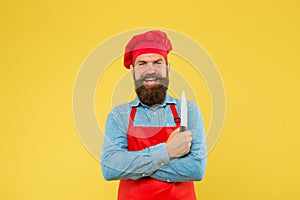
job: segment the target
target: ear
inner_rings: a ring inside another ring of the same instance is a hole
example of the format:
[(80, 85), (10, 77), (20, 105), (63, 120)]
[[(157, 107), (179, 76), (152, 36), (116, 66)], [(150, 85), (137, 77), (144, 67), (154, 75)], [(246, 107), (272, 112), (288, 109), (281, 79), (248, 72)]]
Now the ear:
[(168, 71), (169, 73), (170, 69), (171, 64), (169, 62), (167, 66), (168, 67)]
[(133, 72), (134, 74), (133, 69), (133, 65), (131, 63), (130, 68), (130, 70), (133, 77)]

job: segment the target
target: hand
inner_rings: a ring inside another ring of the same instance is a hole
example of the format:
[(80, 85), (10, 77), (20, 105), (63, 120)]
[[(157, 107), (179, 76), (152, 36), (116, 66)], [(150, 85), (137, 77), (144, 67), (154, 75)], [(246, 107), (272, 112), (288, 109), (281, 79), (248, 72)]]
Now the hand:
[(183, 132), (179, 132), (179, 128), (178, 128), (172, 132), (168, 139), (166, 143), (170, 158), (182, 157), (183, 156), (189, 153), (192, 139), (192, 134), (190, 130), (187, 130)]

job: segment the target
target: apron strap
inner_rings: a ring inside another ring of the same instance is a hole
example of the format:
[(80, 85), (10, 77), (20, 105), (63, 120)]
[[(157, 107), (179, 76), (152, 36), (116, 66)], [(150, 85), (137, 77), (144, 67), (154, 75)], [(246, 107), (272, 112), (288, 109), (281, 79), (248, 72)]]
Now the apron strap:
[[(181, 119), (180, 118), (178, 115), (176, 108), (174, 103), (170, 104), (169, 103), (174, 119), (175, 124), (176, 122), (176, 126), (180, 126)], [(136, 112), (137, 107), (136, 106), (132, 106), (132, 107), (129, 120), (129, 125), (132, 126), (133, 126), (134, 122), (134, 120)]]
[(171, 103), (173, 104), (170, 104), (171, 110), (173, 114), (174, 120), (174, 121), (176, 124), (176, 126), (180, 126), (181, 119), (180, 118), (178, 115), (175, 105), (176, 104)]
[(129, 119), (129, 126), (133, 126), (134, 122), (134, 118), (136, 113), (136, 109), (137, 107), (136, 106), (132, 106), (132, 107)]

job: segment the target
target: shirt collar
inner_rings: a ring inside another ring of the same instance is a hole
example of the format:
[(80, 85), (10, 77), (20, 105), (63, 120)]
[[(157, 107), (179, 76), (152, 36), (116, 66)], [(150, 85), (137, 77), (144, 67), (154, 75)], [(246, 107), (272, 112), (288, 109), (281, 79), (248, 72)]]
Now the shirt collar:
[[(160, 105), (159, 106), (159, 107), (163, 107), (167, 105), (168, 104), (172, 104), (172, 103), (176, 104), (177, 103), (175, 98), (170, 96), (167, 92), (166, 95), (164, 102)], [(144, 104), (139, 100), (138, 96), (136, 96), (135, 100), (130, 103), (132, 107), (133, 106), (137, 106), (141, 105), (146, 107), (150, 107)]]

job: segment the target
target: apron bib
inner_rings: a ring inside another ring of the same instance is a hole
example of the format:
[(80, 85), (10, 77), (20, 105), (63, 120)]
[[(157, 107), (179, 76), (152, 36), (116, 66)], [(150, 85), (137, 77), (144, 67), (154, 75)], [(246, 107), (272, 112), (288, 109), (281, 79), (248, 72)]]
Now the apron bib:
[[(175, 200), (196, 200), (193, 182), (172, 182), (170, 183), (162, 181), (149, 177), (141, 178), (137, 180), (120, 180), (118, 195), (118, 200)], [(134, 126), (134, 119), (136, 112), (136, 107), (132, 107), (129, 122), (127, 133), (128, 147), (128, 151), (136, 151), (144, 149), (167, 141), (167, 140), (170, 135), (175, 129), (180, 127), (180, 119), (174, 104), (170, 104), (174, 119), (177, 125), (173, 127), (161, 127), (139, 126)]]

